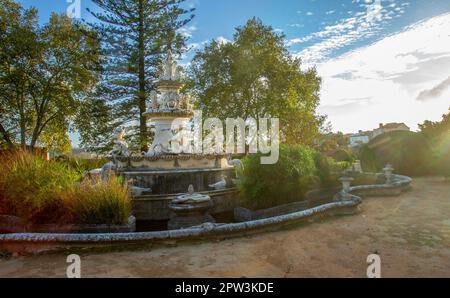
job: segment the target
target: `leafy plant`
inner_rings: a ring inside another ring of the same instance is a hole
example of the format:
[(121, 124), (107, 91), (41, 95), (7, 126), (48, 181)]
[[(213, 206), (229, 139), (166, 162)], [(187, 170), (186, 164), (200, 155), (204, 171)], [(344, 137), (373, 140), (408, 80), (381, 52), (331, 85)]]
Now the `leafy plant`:
[(396, 173), (412, 176), (428, 175), (431, 171), (432, 159), (433, 151), (427, 139), (419, 133), (404, 131), (395, 131), (383, 134), (371, 140), (367, 146), (363, 146), (360, 151), (360, 157), (363, 169), (366, 171), (379, 171), (388, 163), (392, 164)]
[(249, 155), (243, 159), (243, 168), (240, 181), (238, 185), (245, 203), (248, 207), (258, 209), (272, 207), (276, 205), (302, 200), (304, 193), (309, 189), (311, 184), (316, 182), (315, 174), (316, 168), (314, 161), (314, 151), (306, 146), (298, 145), (280, 145), (280, 159), (276, 164), (270, 165), (262, 165), (260, 162), (260, 155)]

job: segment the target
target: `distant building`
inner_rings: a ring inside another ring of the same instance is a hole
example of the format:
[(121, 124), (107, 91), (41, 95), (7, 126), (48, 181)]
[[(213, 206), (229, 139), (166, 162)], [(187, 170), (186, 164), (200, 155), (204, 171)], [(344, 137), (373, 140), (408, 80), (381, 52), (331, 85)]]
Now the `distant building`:
[(372, 139), (379, 135), (389, 132), (394, 131), (410, 131), (410, 129), (406, 124), (402, 123), (388, 123), (386, 124), (380, 123), (378, 128), (374, 130), (373, 131)]
[(378, 128), (371, 131), (365, 131), (365, 132), (360, 130), (357, 134), (350, 135), (349, 144), (350, 147), (356, 147), (367, 143), (374, 138), (382, 134), (394, 131), (410, 131), (410, 128), (406, 124), (402, 123), (389, 123), (385, 124), (381, 123)]
[(360, 131), (356, 134), (351, 135), (349, 139), (350, 147), (353, 147), (360, 146), (360, 145), (368, 143), (370, 140), (370, 132), (366, 132)]

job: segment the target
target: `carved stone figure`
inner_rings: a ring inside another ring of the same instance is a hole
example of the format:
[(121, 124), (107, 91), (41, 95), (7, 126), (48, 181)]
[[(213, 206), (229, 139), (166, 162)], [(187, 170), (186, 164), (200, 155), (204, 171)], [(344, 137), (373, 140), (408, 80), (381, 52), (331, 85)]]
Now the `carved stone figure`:
[(150, 94), (151, 106), (153, 110), (158, 110), (159, 108), (158, 97), (157, 92), (153, 90)]
[(203, 195), (198, 193), (195, 193), (193, 185), (191, 184), (188, 189), (188, 193), (183, 195), (181, 195), (172, 200), (172, 204), (193, 204), (206, 202), (210, 202), (211, 198), (207, 195)]
[(222, 179), (219, 181), (213, 184), (207, 186), (209, 186), (209, 187), (214, 189), (217, 190), (222, 190), (226, 188), (227, 183), (225, 178), (222, 174)]
[(116, 140), (114, 140), (113, 149), (111, 153), (113, 157), (113, 158), (120, 157), (126, 157), (130, 156), (130, 153), (128, 149), (128, 145), (124, 138), (125, 134), (125, 129), (123, 128), (120, 128), (116, 129), (115, 134)]

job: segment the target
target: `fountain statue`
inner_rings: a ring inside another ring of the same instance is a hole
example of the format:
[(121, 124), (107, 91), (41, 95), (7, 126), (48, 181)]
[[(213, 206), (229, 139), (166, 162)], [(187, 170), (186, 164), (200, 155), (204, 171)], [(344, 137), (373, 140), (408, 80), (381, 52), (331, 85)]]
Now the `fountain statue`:
[[(159, 78), (155, 83), (156, 89), (150, 93), (148, 108), (144, 115), (148, 120), (148, 126), (154, 134), (153, 139), (148, 151), (141, 154), (134, 154), (130, 152), (124, 140), (124, 130), (118, 130), (114, 141), (113, 160), (116, 172), (128, 181), (133, 181), (133, 186), (137, 189), (151, 190), (151, 194), (141, 195), (136, 195), (133, 202), (135, 215), (138, 220), (156, 220), (169, 219), (171, 214), (169, 204), (173, 198), (184, 199), (179, 195), (185, 193), (191, 184), (201, 195), (212, 194), (213, 199), (218, 200), (223, 196), (229, 196), (232, 191), (236, 192), (232, 182), (236, 180), (235, 168), (240, 164), (236, 159), (230, 164), (231, 155), (224, 153), (210, 153), (204, 154), (203, 148), (207, 149), (207, 145), (203, 144), (200, 152), (189, 148), (194, 148), (193, 134), (192, 130), (194, 113), (189, 95), (180, 92), (183, 86), (181, 69), (175, 63), (172, 53), (169, 51), (164, 62)], [(174, 201), (175, 210), (179, 207)], [(191, 193), (190, 199), (196, 198)]]

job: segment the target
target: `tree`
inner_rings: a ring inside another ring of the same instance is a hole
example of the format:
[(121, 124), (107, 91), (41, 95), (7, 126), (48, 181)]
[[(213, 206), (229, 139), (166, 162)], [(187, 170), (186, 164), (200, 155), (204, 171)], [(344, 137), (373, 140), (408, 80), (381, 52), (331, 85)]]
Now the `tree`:
[(450, 129), (450, 107), (449, 109), (449, 113), (442, 116), (442, 120), (440, 121), (435, 122), (427, 120), (422, 124), (419, 124), (420, 131), (427, 137), (430, 139), (440, 138), (443, 134), (449, 133)]
[(245, 26), (237, 28), (232, 42), (224, 43), (213, 41), (195, 55), (189, 71), (189, 82), (186, 88), (194, 94), (197, 100), (197, 107), (201, 108), (207, 117), (234, 118), (240, 117), (244, 119), (251, 117), (258, 119), (262, 117), (279, 117), (282, 140), (287, 143), (294, 143), (311, 144), (318, 133), (324, 119), (315, 113), (319, 103), (319, 93), (321, 81), (314, 68), (301, 72), (301, 60), (291, 56), (284, 44), (284, 35), (275, 33), (271, 27), (263, 25), (259, 19), (253, 18), (247, 22)]
[(340, 148), (347, 148), (349, 143), (348, 137), (347, 137), (341, 132), (333, 133), (329, 132), (331, 133), (322, 134), (317, 140), (315, 146), (316, 149), (328, 156), (333, 156), (333, 154), (337, 152)]
[(432, 149), (433, 149), (430, 155), (434, 158), (431, 166), (435, 173), (450, 177), (450, 108), (448, 113), (442, 116), (442, 120), (437, 122), (430, 121), (426, 120), (423, 124), (419, 124), (420, 131), (428, 140)]
[(192, 14), (186, 17), (182, 17), (194, 9), (185, 10), (179, 6), (186, 0), (93, 0), (103, 11), (99, 13), (90, 11), (100, 22), (91, 25), (101, 33), (103, 45), (103, 51), (106, 58), (102, 86), (97, 89), (96, 98), (90, 99), (94, 103), (92, 112), (111, 117), (96, 123), (87, 123), (83, 117), (77, 121), (81, 132), (82, 146), (100, 151), (105, 150), (108, 144), (107, 140), (117, 126), (126, 125), (129, 129), (130, 141), (135, 148), (146, 152), (149, 134), (146, 124), (146, 119), (143, 115), (146, 110), (147, 95), (154, 89), (153, 81), (156, 79), (162, 55), (169, 48), (176, 52), (180, 53), (184, 48), (186, 37), (176, 32), (193, 18)]
[(0, 130), (2, 138), (9, 148), (13, 148), (17, 139), (19, 139), (22, 147), (25, 148), (26, 144), (26, 135), (31, 114), (32, 107), (30, 100), (27, 96), (32, 84), (30, 76), (33, 72), (39, 60), (40, 46), (38, 42), (37, 32), (38, 28), (37, 21), (37, 13), (36, 9), (29, 9), (24, 11), (20, 5), (12, 1), (6, 0), (0, 0)]
[(48, 24), (42, 27), (38, 25), (37, 12), (35, 8), (24, 10), (21, 6), (10, 0), (0, 0), (0, 24), (2, 31), (0, 38), (0, 101), (1, 105), (0, 124), (3, 138), (12, 148), (17, 140), (25, 150), (26, 146), (33, 148), (39, 143), (45, 146), (66, 150), (69, 142), (67, 134), (71, 118), (76, 112), (85, 94), (89, 91), (96, 81), (99, 55), (99, 44), (96, 35), (83, 26), (73, 23), (68, 17), (52, 14)]

